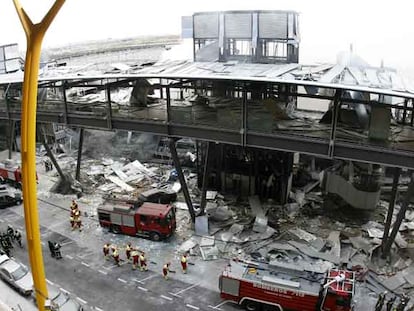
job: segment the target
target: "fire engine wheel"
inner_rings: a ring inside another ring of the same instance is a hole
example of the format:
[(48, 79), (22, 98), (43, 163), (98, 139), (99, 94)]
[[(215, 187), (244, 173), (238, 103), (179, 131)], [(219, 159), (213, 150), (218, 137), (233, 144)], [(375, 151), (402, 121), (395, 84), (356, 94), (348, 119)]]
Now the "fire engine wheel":
[(111, 231), (116, 234), (122, 233), (121, 232), (121, 228), (117, 225), (112, 225), (111, 227)]
[(260, 303), (254, 301), (248, 300), (244, 303), (244, 306), (245, 310), (250, 311), (257, 311), (261, 310), (261, 306)]
[(151, 232), (150, 235), (150, 239), (154, 241), (160, 241), (161, 237), (159, 233), (155, 232)]

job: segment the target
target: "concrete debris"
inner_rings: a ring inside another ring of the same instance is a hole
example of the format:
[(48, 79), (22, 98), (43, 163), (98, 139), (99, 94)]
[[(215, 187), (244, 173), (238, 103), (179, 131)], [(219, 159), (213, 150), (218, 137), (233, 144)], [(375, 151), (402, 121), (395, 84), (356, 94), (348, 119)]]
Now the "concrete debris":
[(367, 229), (368, 234), (370, 238), (377, 238), (382, 239), (384, 234), (383, 230), (381, 230), (377, 228), (371, 228)]
[(210, 260), (215, 260), (219, 258), (219, 251), (217, 247), (215, 246), (203, 246), (205, 247), (200, 247), (200, 250), (203, 260), (207, 261)]
[(124, 190), (128, 192), (132, 192), (134, 189), (134, 188), (130, 186), (123, 181), (119, 178), (115, 176), (107, 176), (106, 178), (110, 180), (112, 182), (120, 187)]
[(204, 215), (200, 216), (197, 216), (195, 219), (195, 233), (198, 235), (209, 235), (208, 222), (208, 216)]
[(217, 196), (218, 192), (216, 191), (210, 191), (210, 190), (206, 192), (206, 199), (209, 200), (215, 200)]
[(294, 241), (288, 241), (288, 243), (296, 248), (302, 253), (310, 257), (315, 258), (323, 259), (324, 260), (335, 264), (339, 264), (340, 262), (340, 256), (336, 256), (327, 252), (316, 251), (315, 249), (303, 243), (298, 242)]
[(253, 216), (256, 216), (253, 227), (252, 231), (262, 233), (266, 231), (267, 227), (268, 219), (263, 210), (258, 196), (250, 196), (249, 198), (249, 202), (251, 210)]
[(213, 236), (203, 236), (201, 239), (200, 243), (200, 247), (213, 246), (215, 243), (215, 237)]
[(311, 242), (317, 239), (318, 238), (314, 235), (306, 231), (299, 228), (294, 228), (289, 230), (289, 232), (293, 234), (298, 237), (298, 238), (303, 240), (307, 242)]
[(184, 253), (188, 252), (192, 249), (198, 245), (199, 245), (199, 242), (193, 238), (189, 238), (191, 239), (187, 240), (181, 244), (178, 248), (178, 252), (180, 253)]
[(233, 215), (232, 211), (229, 210), (228, 206), (218, 206), (210, 216), (210, 219), (216, 221), (225, 221), (233, 217)]
[(410, 285), (414, 286), (414, 266), (409, 266), (408, 268), (402, 271), (402, 274), (404, 278)]
[(262, 215), (260, 216), (256, 216), (252, 231), (262, 233), (266, 231), (267, 227), (268, 219), (266, 216)]
[(398, 232), (395, 238), (395, 242), (399, 248), (404, 249), (408, 247), (408, 243), (402, 236), (399, 232)]
[(403, 285), (407, 282), (402, 272), (398, 272), (398, 273), (391, 277), (385, 280), (383, 283), (385, 287), (393, 291), (394, 291)]

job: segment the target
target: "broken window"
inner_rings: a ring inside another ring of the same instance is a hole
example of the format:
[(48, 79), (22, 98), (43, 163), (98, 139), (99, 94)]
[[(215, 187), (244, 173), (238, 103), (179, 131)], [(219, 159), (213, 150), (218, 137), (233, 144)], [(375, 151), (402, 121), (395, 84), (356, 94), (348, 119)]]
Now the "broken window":
[(238, 55), (243, 56), (248, 56), (252, 55), (251, 40), (230, 39), (228, 39), (228, 47), (229, 55), (234, 56)]
[(276, 58), (287, 58), (287, 43), (285, 42), (275, 41), (261, 40), (262, 49), (264, 58), (265, 57)]

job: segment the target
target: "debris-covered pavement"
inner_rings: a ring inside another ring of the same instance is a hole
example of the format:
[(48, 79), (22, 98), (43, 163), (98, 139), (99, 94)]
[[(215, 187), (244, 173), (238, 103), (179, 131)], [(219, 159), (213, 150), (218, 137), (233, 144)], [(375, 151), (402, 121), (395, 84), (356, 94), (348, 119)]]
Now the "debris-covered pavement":
[[(224, 262), (234, 259), (267, 263), (271, 266), (321, 273), (333, 267), (343, 267), (355, 272), (357, 280), (355, 301), (357, 310), (373, 310), (379, 295), (386, 292), (385, 301), (396, 298), (396, 306), (404, 295), (413, 298), (414, 292), (413, 266), (414, 210), (408, 209), (392, 244), (390, 255), (383, 257), (381, 246), (389, 204), (387, 200), (389, 189), (384, 188), (382, 196), (375, 210), (363, 210), (352, 208), (337, 196), (324, 193), (320, 186), (320, 172), (308, 172), (312, 177), (304, 187), (292, 187), (287, 204), (281, 205), (275, 203), (272, 199), (264, 200), (255, 195), (244, 197), (207, 190), (205, 214), (197, 216), (193, 225), (173, 166), (167, 164), (144, 162), (107, 155), (99, 159), (83, 158), (81, 170), (82, 192), (78, 192), (77, 197), (84, 218), (94, 220), (98, 231), (96, 208), (108, 200), (114, 204), (118, 202), (136, 202), (142, 192), (155, 189), (178, 193), (177, 200), (173, 203), (177, 212), (177, 229), (174, 237), (161, 247), (155, 243), (148, 240), (139, 241), (140, 246), (150, 252), (153, 259), (160, 257), (178, 262), (181, 255), (188, 252), (190, 262), (196, 262), (199, 270), (212, 269), (217, 271), (205, 285), (217, 291), (215, 278), (219, 274)], [(43, 168), (45, 157), (39, 154), (39, 197), (46, 200), (51, 197), (68, 202), (77, 195), (63, 195), (50, 193), (48, 188), (59, 178), (56, 171)], [(192, 168), (185, 168), (184, 172), (193, 203), (201, 200), (196, 177)], [(67, 152), (58, 156), (58, 161), (64, 170), (73, 171), (76, 161), (73, 153)], [(394, 221), (402, 205), (398, 199), (393, 212)], [(112, 234), (111, 243), (123, 243), (122, 237)], [(384, 179), (382, 184), (385, 188), (389, 180)], [(214, 261), (219, 261), (221, 265), (215, 265)], [(196, 203), (196, 213), (200, 212)]]

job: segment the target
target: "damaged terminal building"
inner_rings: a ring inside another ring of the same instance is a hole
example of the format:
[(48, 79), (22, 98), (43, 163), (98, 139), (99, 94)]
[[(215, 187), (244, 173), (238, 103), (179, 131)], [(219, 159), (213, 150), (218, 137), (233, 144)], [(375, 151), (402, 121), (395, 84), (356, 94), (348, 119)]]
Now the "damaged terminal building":
[[(406, 152), (407, 125), (412, 126), (412, 99), (402, 80), (393, 69), (371, 67), (351, 51), (338, 56), (338, 64), (299, 65), (299, 39), (298, 14), (293, 11), (229, 11), (197, 13), (190, 18), (194, 61), (175, 61), (143, 62), (132, 65), (113, 66), (104, 70), (78, 66), (44, 67), (40, 78), (38, 104), (38, 121), (44, 124), (59, 124), (73, 127), (146, 132), (173, 138), (190, 137), (197, 142), (197, 171), (199, 188), (235, 193), (244, 197), (258, 195), (263, 199), (272, 199), (279, 204), (287, 204), (292, 185), (302, 187), (312, 181), (321, 181), (325, 191), (337, 194), (354, 207), (361, 209), (374, 209), (380, 197), (380, 179), (386, 168), (382, 165), (409, 167), (412, 161)], [(9, 122), (7, 139), (9, 146), (15, 140), (15, 121), (19, 120), (22, 73), (18, 71), (5, 76), (1, 82), (1, 117)], [(62, 133), (62, 127), (44, 125), (45, 134)], [(9, 62), (5, 51), (3, 65)], [(310, 172), (323, 172), (317, 176)], [(341, 159), (334, 163), (329, 159)]]
[[(346, 211), (365, 210), (371, 211), (383, 206), (386, 196), (388, 213), (382, 237), (383, 250), (390, 250), (396, 237), (405, 250), (410, 243), (402, 243), (399, 228), (404, 219), (413, 189), (410, 170), (414, 167), (412, 138), (414, 117), (412, 112), (414, 94), (393, 68), (371, 66), (351, 51), (340, 54), (336, 64), (303, 65), (298, 63), (300, 43), (297, 12), (291, 11), (229, 11), (197, 13), (190, 18), (190, 29), (193, 46), (193, 60), (138, 60), (134, 63), (102, 67), (69, 65), (44, 67), (40, 75), (37, 119), (45, 142), (62, 139), (69, 128), (77, 129), (78, 151), (75, 179), (82, 181), (79, 177), (84, 129), (149, 133), (155, 135), (156, 155), (175, 165), (191, 218), (195, 220), (194, 199), (200, 204), (201, 214), (207, 207), (207, 193), (213, 190), (236, 197), (241, 211), (247, 204), (258, 217), (253, 226), (260, 227), (265, 219), (275, 211), (278, 225), (284, 219), (279, 212), (284, 208), (290, 216), (300, 209), (303, 215), (320, 213), (320, 208), (336, 204)], [(0, 77), (0, 118), (7, 123), (9, 146), (14, 146), (17, 133), (13, 128), (20, 120), (22, 73), (18, 71)], [(287, 245), (272, 245), (287, 253), (296, 248), (311, 256), (324, 259), (339, 264), (341, 255), (338, 251), (339, 232), (328, 234), (327, 241), (333, 241), (326, 255), (294, 242)], [(182, 158), (187, 156), (194, 162), (199, 196), (190, 195), (181, 168)], [(298, 229), (293, 229), (289, 232), (320, 250), (326, 248), (319, 238)], [(350, 236), (347, 243), (372, 255), (372, 246), (364, 244), (365, 240)], [(399, 192), (406, 192), (399, 210), (394, 208)], [(369, 238), (379, 238), (378, 228), (369, 228)], [(257, 256), (257, 244), (249, 250)], [(256, 232), (266, 235), (261, 228), (254, 228)], [(260, 211), (270, 204), (272, 208)], [(337, 230), (344, 224), (335, 224)]]

